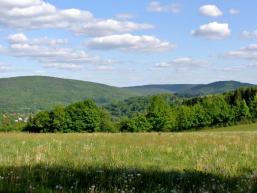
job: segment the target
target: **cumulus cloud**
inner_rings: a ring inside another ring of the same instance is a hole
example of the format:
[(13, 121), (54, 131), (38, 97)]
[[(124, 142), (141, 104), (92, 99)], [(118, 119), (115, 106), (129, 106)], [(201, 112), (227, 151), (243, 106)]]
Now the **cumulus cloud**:
[(109, 50), (115, 49), (123, 51), (132, 51), (149, 52), (153, 51), (154, 52), (159, 52), (166, 51), (170, 49), (175, 47), (176, 46), (166, 41), (162, 41), (159, 39), (153, 36), (149, 36), (145, 35), (139, 36), (128, 34), (123, 34), (121, 35), (112, 35), (108, 36), (98, 37), (92, 39), (87, 42), (87, 46), (92, 49), (96, 49)]
[(113, 66), (101, 65), (96, 68), (96, 69), (100, 71), (113, 71), (115, 68)]
[(203, 37), (208, 39), (219, 40), (227, 38), (231, 33), (228, 23), (223, 23), (213, 22), (211, 23), (205, 24), (200, 26), (199, 29), (194, 30), (190, 33), (194, 36), (199, 37)]
[(15, 34), (8, 36), (8, 40), (12, 43), (21, 43), (29, 41), (28, 40), (28, 38), (22, 33), (19, 33)]
[(229, 10), (229, 14), (232, 15), (236, 15), (240, 13), (240, 10), (232, 8), (232, 9)]
[(170, 4), (162, 5), (160, 2), (156, 1), (152, 1), (148, 6), (147, 10), (151, 12), (164, 12), (179, 13), (181, 12), (182, 6), (181, 4)]
[(137, 30), (148, 29), (154, 28), (152, 27), (154, 26), (147, 24), (140, 24), (132, 22), (126, 21), (119, 21), (111, 19), (107, 19), (109, 20), (95, 20), (94, 22), (88, 23), (84, 25), (76, 25), (72, 26), (72, 31), (79, 35), (88, 34), (86, 35), (97, 36), (110, 35), (116, 33), (116, 34), (129, 32)]
[(83, 68), (83, 65), (79, 64), (72, 64), (56, 63), (50, 63), (48, 64), (47, 64), (42, 65), (46, 68), (54, 68), (58, 69), (73, 70), (79, 70)]
[(249, 64), (235, 66), (227, 67), (223, 69), (224, 71), (231, 72), (241, 72), (243, 70), (256, 70), (257, 66), (257, 63), (249, 63), (251, 64), (247, 63)]
[(3, 53), (5, 51), (5, 47), (3, 47), (0, 43), (0, 53)]
[(250, 45), (240, 48), (239, 50), (231, 51), (225, 54), (227, 57), (243, 59), (252, 60), (257, 60), (257, 44), (250, 44)]
[(32, 39), (28, 39), (27, 36), (22, 33), (16, 33), (18, 34), (13, 34), (8, 36), (8, 39), (11, 44), (16, 44), (29, 42), (32, 46), (33, 44), (36, 45), (42, 44), (47, 45), (58, 45), (67, 44), (68, 42), (68, 40), (66, 39), (51, 39), (47, 37), (37, 38)]
[(245, 67), (241, 66), (233, 66), (229, 67), (225, 67), (223, 70), (227, 72), (236, 72), (240, 71)]
[(241, 36), (244, 38), (249, 39), (253, 38), (257, 38), (257, 30), (256, 30), (252, 32), (246, 31), (246, 30), (242, 32)]
[(35, 70), (33, 74), (36, 75), (42, 75), (46, 74), (46, 71), (42, 70), (36, 70), (36, 72)]
[(222, 11), (215, 5), (209, 4), (210, 5), (205, 5), (201, 6), (199, 10), (202, 15), (212, 17), (218, 17), (223, 15)]
[(129, 20), (134, 18), (134, 15), (129, 13), (120, 13), (116, 15), (116, 18), (119, 20)]
[(99, 35), (105, 35), (109, 34), (118, 33), (130, 32), (135, 30), (139, 30), (153, 28), (153, 26), (148, 24), (141, 24), (129, 21), (119, 21), (111, 19), (101, 19), (95, 18), (91, 12), (83, 10), (75, 9), (58, 9), (53, 5), (42, 0), (25, 0), (21, 1), (15, 0), (0, 0), (0, 25), (22, 29), (50, 28), (56, 28), (65, 29), (73, 32), (80, 35), (90, 35), (94, 36)]
[(11, 66), (9, 65), (0, 63), (0, 73), (1, 73), (11, 70)]
[(108, 59), (103, 59), (97, 56), (90, 54), (83, 50), (77, 50), (67, 47), (63, 47), (63, 43), (67, 41), (60, 39), (51, 39), (46, 37), (37, 39), (29, 38), (24, 34), (20, 33), (16, 34), (8, 36), (9, 43), (9, 47), (5, 48), (3, 52), (8, 55), (16, 57), (20, 57), (33, 59), (41, 63), (45, 67), (49, 68), (68, 69), (81, 69), (85, 64), (106, 65), (116, 63), (116, 61)]
[(246, 68), (252, 68), (256, 69), (257, 67), (257, 63), (251, 63), (253, 64), (248, 64), (247, 63)]
[(172, 67), (177, 68), (192, 68), (205, 66), (209, 63), (205, 62), (207, 61), (195, 59), (190, 57), (180, 57), (182, 58), (177, 58), (173, 60), (167, 62), (163, 62), (157, 63), (156, 62), (155, 67), (162, 68)]

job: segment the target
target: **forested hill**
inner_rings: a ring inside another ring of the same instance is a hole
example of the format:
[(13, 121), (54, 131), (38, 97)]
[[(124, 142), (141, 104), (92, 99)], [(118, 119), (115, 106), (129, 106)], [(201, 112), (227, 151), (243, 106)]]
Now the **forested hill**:
[(154, 85), (144, 85), (142, 86), (126, 87), (123, 88), (140, 93), (144, 95), (148, 95), (164, 93), (180, 93), (184, 91), (189, 90), (196, 86), (200, 86), (202, 85), (188, 84), (156, 84)]
[(122, 100), (129, 97), (138, 96), (137, 93), (120, 88), (89, 82), (74, 80), (64, 79), (51, 77), (37, 76), (30, 76), (26, 77), (4, 78), (0, 79), (0, 112), (30, 112), (36, 110), (46, 110), (51, 108), (55, 105), (60, 104), (64, 105), (83, 100), (87, 98), (93, 98), (97, 103), (102, 104), (112, 101), (117, 100)]
[(216, 82), (211, 84), (203, 85), (182, 84), (170, 85), (150, 85), (134, 87), (121, 88), (90, 82), (42, 76), (28, 76), (24, 77), (4, 78), (0, 79), (0, 112), (21, 112), (19, 113), (31, 112), (41, 110), (47, 110), (58, 104), (66, 105), (89, 98), (94, 99), (99, 104), (108, 104), (111, 102), (122, 101), (131, 97), (165, 93), (176, 93), (180, 95), (187, 96), (203, 95), (215, 93), (220, 93), (230, 91), (242, 87), (255, 86), (250, 84), (231, 81), (223, 82)]
[(130, 87), (125, 87), (125, 89), (147, 95), (151, 94), (168, 93), (174, 93), (185, 96), (191, 96), (206, 95), (211, 94), (222, 93), (234, 90), (239, 88), (246, 87), (255, 87), (256, 85), (245, 83), (234, 81), (218, 81), (220, 82), (216, 82), (208, 84), (179, 84), (149, 85)]

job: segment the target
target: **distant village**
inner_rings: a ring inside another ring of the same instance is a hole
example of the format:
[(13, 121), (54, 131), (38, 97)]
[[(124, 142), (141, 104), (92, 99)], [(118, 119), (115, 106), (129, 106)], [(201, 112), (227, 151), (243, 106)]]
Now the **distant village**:
[(8, 131), (10, 127), (11, 128), (17, 128), (18, 131), (22, 126), (23, 125), (27, 123), (29, 119), (30, 114), (12, 113), (3, 113), (1, 114), (0, 115), (0, 131)]

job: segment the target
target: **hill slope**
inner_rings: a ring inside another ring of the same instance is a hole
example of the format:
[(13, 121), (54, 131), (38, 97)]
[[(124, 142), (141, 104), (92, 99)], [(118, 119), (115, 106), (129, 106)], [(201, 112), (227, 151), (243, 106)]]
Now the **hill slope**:
[(153, 85), (144, 85), (142, 86), (126, 87), (123, 88), (128, 89), (128, 90), (140, 93), (144, 95), (149, 95), (163, 93), (179, 93), (184, 91), (188, 89), (190, 89), (196, 86), (200, 86), (201, 85), (189, 84), (157, 84)]
[(209, 84), (174, 84), (154, 85), (149, 85), (130, 87), (125, 87), (126, 90), (137, 92), (144, 95), (148, 95), (160, 93), (176, 93), (180, 95), (186, 95), (190, 96), (203, 95), (219, 93), (221, 93), (234, 90), (238, 88), (245, 87), (249, 87), (256, 86), (256, 85), (234, 81), (219, 81), (221, 82), (216, 82)]
[(234, 90), (239, 88), (246, 87), (255, 87), (256, 85), (234, 81), (218, 81), (220, 82), (216, 82), (204, 85), (197, 85), (191, 88), (183, 90), (184, 91), (179, 92), (179, 94), (192, 95), (192, 96), (199, 95), (206, 95), (211, 94), (222, 93)]
[(138, 96), (138, 94), (121, 88), (115, 87), (89, 82), (57, 78), (50, 77), (36, 76), (29, 76), (27, 77), (4, 78), (0, 79), (0, 111), (5, 112), (30, 112), (35, 110), (48, 109), (55, 105), (60, 104), (64, 104), (64, 105), (83, 100), (87, 98), (93, 98), (97, 102), (101, 104), (111, 101), (116, 100), (122, 100), (134, 96)]
[(187, 95), (191, 96), (211, 94), (216, 93), (220, 93), (233, 90), (237, 88), (243, 87), (256, 86), (251, 84), (229, 81), (217, 82), (205, 85), (203, 84), (193, 85), (195, 84), (148, 85), (142, 86), (121, 88), (95, 83), (83, 81), (64, 79), (51, 77), (37, 76), (28, 76), (24, 77), (4, 78), (0, 79), (0, 112), (31, 112), (37, 110), (44, 110), (52, 108), (54, 105), (61, 104), (65, 105), (88, 98), (92, 98), (99, 104), (104, 104), (115, 101), (120, 101), (131, 97), (164, 93), (176, 93), (180, 95)]

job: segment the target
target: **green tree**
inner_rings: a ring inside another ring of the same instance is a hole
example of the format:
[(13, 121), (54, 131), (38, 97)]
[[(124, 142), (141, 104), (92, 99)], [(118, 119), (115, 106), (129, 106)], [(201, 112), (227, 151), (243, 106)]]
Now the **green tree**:
[(54, 132), (68, 132), (69, 130), (67, 120), (69, 120), (69, 119), (64, 107), (62, 106), (57, 106), (50, 112), (51, 122), (51, 131)]
[(165, 131), (172, 130), (175, 124), (175, 119), (172, 115), (170, 106), (167, 103), (162, 96), (154, 96), (151, 102), (147, 112), (146, 117), (150, 124), (151, 124), (153, 132), (154, 131)]
[(247, 105), (245, 100), (243, 99), (242, 101), (237, 104), (236, 109), (236, 120), (239, 121), (246, 121), (250, 119), (251, 117), (250, 111), (248, 106)]
[(66, 107), (65, 111), (66, 110), (68, 114), (69, 120), (67, 120), (68, 124), (67, 123), (68, 126), (71, 130), (80, 132), (81, 131), (92, 132), (101, 130), (100, 129), (101, 119), (101, 115), (99, 107), (96, 104), (93, 100), (89, 99), (82, 102), (79, 102)]
[(3, 114), (1, 117), (1, 130), (4, 131), (9, 131), (13, 128), (11, 128), (12, 126), (11, 119), (9, 115), (7, 114)]
[(47, 132), (51, 131), (50, 129), (51, 123), (51, 119), (49, 113), (46, 111), (42, 111), (38, 113), (33, 117), (30, 117), (26, 128), (25, 129), (26, 131), (35, 132)]
[(138, 114), (140, 115), (135, 116), (130, 119), (124, 120), (123, 125), (122, 123), (121, 131), (132, 132), (144, 132), (151, 131), (151, 125), (143, 114)]
[(209, 119), (210, 118), (212, 127), (213, 126), (222, 125), (226, 126), (227, 125), (232, 124), (234, 117), (233, 111), (232, 111), (231, 107), (225, 99), (225, 97), (221, 95), (216, 95), (218, 96), (212, 96), (205, 99), (203, 103), (204, 109), (205, 107), (206, 115)]
[(177, 130), (187, 130), (193, 128), (194, 124), (194, 122), (193, 118), (194, 118), (193, 114), (192, 107), (183, 105), (177, 108)]
[(207, 112), (206, 111), (205, 107), (199, 103), (195, 104), (192, 108), (193, 114), (192, 112), (193, 120), (192, 119), (193, 123), (194, 124), (192, 124), (194, 128), (200, 128), (210, 126), (212, 122), (211, 118)]
[(250, 108), (250, 112), (253, 119), (257, 119), (257, 95), (255, 95), (253, 99), (252, 99), (250, 103), (250, 107), (248, 108)]
[(100, 131), (105, 132), (113, 132), (118, 131), (115, 128), (114, 124), (111, 117), (110, 113), (106, 110), (102, 108), (101, 110), (100, 108), (100, 120), (101, 118), (100, 125)]

